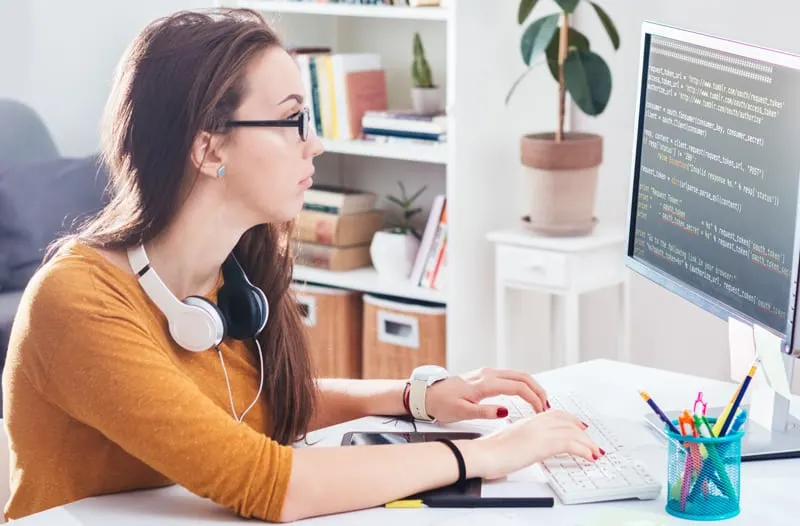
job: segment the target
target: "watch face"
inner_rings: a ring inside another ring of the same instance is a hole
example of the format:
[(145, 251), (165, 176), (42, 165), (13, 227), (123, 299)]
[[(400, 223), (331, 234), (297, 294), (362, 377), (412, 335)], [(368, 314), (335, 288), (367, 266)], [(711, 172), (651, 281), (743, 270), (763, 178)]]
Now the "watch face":
[(436, 365), (424, 365), (415, 369), (413, 373), (413, 378), (423, 381), (429, 381), (435, 379), (441, 379), (449, 376), (448, 371), (443, 367)]

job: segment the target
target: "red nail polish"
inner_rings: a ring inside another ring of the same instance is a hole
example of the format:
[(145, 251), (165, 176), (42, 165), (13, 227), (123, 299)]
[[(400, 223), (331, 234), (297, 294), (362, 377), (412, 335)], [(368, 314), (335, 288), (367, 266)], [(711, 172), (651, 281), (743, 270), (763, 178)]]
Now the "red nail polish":
[(586, 422), (581, 421), (581, 422), (584, 427), (584, 428), (588, 428), (589, 427), (588, 424), (584, 423)]
[(592, 454), (592, 456), (595, 461), (598, 460), (598, 456), (594, 454)]
[(497, 409), (497, 417), (500, 418), (504, 418), (508, 416), (508, 410), (505, 408), (501, 407)]
[(547, 409), (550, 409), (551, 407), (550, 403), (548, 402), (550, 401), (546, 401), (546, 405)]
[(601, 454), (601, 455), (605, 455), (606, 454), (604, 450), (601, 448), (599, 448), (599, 450)]

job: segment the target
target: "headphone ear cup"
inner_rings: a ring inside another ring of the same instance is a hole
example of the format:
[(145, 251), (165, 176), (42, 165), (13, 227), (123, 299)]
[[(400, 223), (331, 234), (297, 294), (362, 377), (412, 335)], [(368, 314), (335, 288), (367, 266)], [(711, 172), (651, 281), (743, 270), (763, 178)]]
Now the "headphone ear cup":
[(169, 326), (171, 335), (177, 343), (188, 350), (197, 352), (207, 350), (219, 344), (224, 338), (226, 328), (224, 318), (217, 306), (203, 297), (195, 296), (189, 296), (183, 300), (183, 309), (179, 316), (170, 319)]
[(237, 287), (224, 284), (219, 291), (217, 299), (219, 308), (223, 313), (227, 323), (228, 335), (239, 340), (254, 338), (265, 326), (268, 310), (266, 298), (260, 289), (250, 286), (243, 286)]

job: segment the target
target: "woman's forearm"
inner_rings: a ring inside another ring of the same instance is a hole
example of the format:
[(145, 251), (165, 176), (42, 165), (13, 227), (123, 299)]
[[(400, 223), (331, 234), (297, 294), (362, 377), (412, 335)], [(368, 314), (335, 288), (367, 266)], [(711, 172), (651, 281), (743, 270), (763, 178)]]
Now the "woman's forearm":
[(316, 429), (371, 415), (400, 415), (405, 413), (402, 396), (407, 381), (401, 380), (326, 379), (321, 379), (317, 381), (319, 389), (319, 398), (311, 429)]
[[(294, 451), (292, 472), (281, 516), (282, 521), (292, 521), (310, 517), (373, 507), (423, 491), (454, 483), (458, 478), (458, 463), (453, 453), (445, 444), (434, 442), (412, 444), (311, 448), (302, 448)], [(467, 471), (467, 478), (482, 476), (482, 470), (477, 441), (469, 440), (454, 441), (464, 457)]]

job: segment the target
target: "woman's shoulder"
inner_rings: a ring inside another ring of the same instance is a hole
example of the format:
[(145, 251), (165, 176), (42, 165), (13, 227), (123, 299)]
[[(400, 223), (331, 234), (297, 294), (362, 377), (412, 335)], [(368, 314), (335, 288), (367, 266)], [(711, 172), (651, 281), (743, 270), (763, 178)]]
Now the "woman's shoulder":
[(121, 267), (113, 252), (108, 252), (90, 246), (78, 239), (69, 239), (56, 248), (51, 256), (37, 271), (28, 284), (22, 299), (22, 306), (26, 305), (47, 311), (51, 308), (78, 307), (90, 308), (94, 307), (106, 309), (115, 304), (126, 303), (125, 299), (137, 285), (135, 276)]

